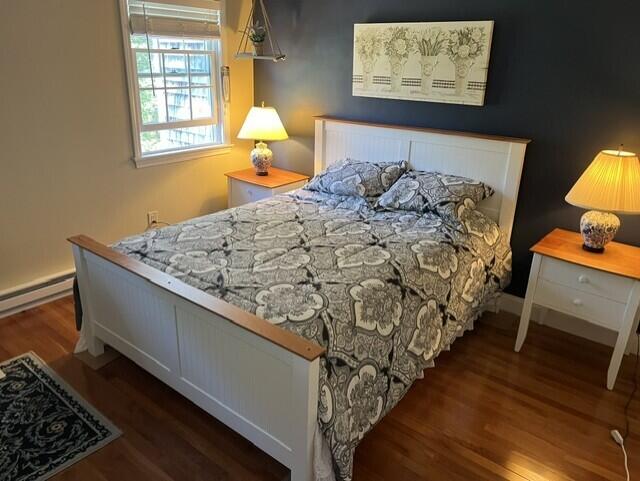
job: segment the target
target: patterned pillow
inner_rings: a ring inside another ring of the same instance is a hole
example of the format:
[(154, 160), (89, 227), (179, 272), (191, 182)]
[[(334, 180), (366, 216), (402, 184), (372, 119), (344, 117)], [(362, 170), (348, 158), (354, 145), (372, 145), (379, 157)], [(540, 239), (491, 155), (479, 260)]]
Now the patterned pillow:
[(404, 210), (422, 212), (433, 211), (442, 217), (450, 219), (459, 219), (458, 213), (462, 205), (468, 208), (491, 196), (494, 192), (492, 188), (481, 182), (463, 177), (435, 172), (408, 171), (385, 193), (378, 200), (376, 206), (387, 209)]
[(352, 159), (345, 159), (330, 166), (323, 172), (317, 175), (306, 185), (304, 189), (347, 196), (372, 197), (377, 197), (386, 192), (407, 170), (407, 161), (379, 163), (366, 162)]

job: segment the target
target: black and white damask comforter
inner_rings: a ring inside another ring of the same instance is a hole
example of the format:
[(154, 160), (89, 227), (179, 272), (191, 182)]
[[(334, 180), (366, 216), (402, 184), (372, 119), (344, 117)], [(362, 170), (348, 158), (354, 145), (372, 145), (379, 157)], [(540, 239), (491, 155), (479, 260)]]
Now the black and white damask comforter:
[(496, 224), (477, 211), (469, 211), (461, 223), (449, 224), (436, 215), (397, 211), (375, 212), (364, 199), (303, 190), (184, 222), (123, 240), (113, 248), (176, 277), (189, 284), (327, 347), (327, 355), (321, 359), (319, 410), (319, 423), (332, 453), (337, 478), (350, 481), (354, 449), (362, 438), (402, 397), (427, 366), (433, 366), (433, 359), (474, 323), (484, 304), (510, 281), (511, 249)]

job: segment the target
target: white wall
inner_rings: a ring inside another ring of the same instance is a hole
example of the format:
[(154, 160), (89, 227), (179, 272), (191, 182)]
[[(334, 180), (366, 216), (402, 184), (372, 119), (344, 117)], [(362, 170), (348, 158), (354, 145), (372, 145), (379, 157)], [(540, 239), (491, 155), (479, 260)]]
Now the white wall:
[(253, 66), (251, 61), (233, 59), (240, 35), (238, 31), (250, 8), (250, 0), (227, 0), (227, 63), (231, 68), (231, 109), (232, 141), (235, 145), (230, 154), (138, 170), (130, 160), (133, 154), (122, 41), (117, 0), (0, 0), (0, 291), (72, 268), (71, 250), (65, 238), (82, 232), (106, 243), (145, 229), (147, 211), (158, 210), (163, 221), (175, 222), (226, 207), (226, 180), (223, 172), (250, 166), (247, 158), (252, 143), (234, 138), (253, 102)]

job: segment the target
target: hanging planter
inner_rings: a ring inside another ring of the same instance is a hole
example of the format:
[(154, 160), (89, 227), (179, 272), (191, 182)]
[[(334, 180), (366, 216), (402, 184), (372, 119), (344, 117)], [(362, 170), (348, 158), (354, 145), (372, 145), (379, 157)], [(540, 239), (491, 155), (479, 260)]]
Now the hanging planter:
[(262, 56), (264, 53), (264, 43), (266, 39), (266, 28), (258, 22), (257, 22), (250, 27), (249, 38), (253, 44), (254, 50), (256, 56)]
[(235, 58), (263, 59), (275, 61), (284, 60), (285, 56), (282, 52), (272, 32), (272, 27), (263, 0), (253, 0), (252, 6)]

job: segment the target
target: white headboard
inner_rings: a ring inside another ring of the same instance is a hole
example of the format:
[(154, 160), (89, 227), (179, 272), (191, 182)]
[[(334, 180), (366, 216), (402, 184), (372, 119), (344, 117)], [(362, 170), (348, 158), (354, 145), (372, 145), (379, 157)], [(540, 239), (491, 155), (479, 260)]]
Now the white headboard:
[(512, 230), (525, 151), (530, 140), (442, 130), (396, 126), (350, 121), (326, 117), (317, 117), (315, 124), (315, 154), (314, 169), (317, 174), (333, 163), (345, 158), (381, 162), (407, 160), (413, 170), (435, 171), (467, 177), (482, 181), (494, 188), (495, 194), (480, 204), (479, 208), (486, 214), (497, 221), (509, 238)]

